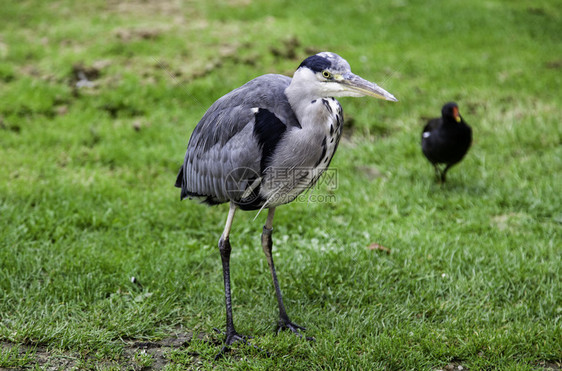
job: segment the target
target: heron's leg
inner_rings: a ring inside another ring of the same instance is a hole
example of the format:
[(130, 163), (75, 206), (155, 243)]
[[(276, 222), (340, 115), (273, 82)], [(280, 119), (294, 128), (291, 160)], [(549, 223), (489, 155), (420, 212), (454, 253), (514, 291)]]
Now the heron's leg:
[(271, 273), (278, 303), (280, 317), (278, 324), (278, 331), (282, 329), (289, 329), (300, 337), (302, 337), (298, 330), (306, 330), (305, 328), (291, 322), (286, 312), (283, 302), (282, 296), (277, 277), (272, 255), (272, 242), (273, 220), (275, 208), (269, 208), (268, 214), (265, 226), (263, 227), (262, 238), (262, 247), (266, 257)]
[[(237, 333), (235, 329), (233, 320), (231, 296), (230, 277), (230, 260), (231, 246), (229, 240), (230, 229), (231, 229), (233, 219), (236, 209), (236, 205), (232, 202), (231, 204), (224, 231), (219, 241), (219, 247), (223, 269), (223, 273), (225, 292), (226, 316), (226, 333), (225, 344), (219, 353), (215, 357), (215, 359), (219, 359), (229, 350), (229, 346), (238, 341), (248, 344), (245, 338)], [(261, 351), (261, 349), (255, 346), (253, 347)], [(267, 351), (266, 354), (270, 355)]]
[(236, 332), (233, 321), (231, 296), (230, 277), (230, 265), (229, 267), (230, 260), (231, 246), (229, 240), (229, 236), (236, 207), (233, 203), (231, 203), (229, 212), (223, 234), (222, 234), (218, 244), (222, 262), (225, 293), (226, 315), (226, 334), (225, 345), (222, 349), (217, 358), (223, 355), (224, 351), (228, 350), (228, 346), (237, 341), (246, 341)]

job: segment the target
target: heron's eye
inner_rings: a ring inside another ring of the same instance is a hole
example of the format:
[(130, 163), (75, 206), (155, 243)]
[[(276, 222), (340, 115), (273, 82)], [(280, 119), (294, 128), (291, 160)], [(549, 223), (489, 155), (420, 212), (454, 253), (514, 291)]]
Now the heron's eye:
[(323, 77), (327, 79), (331, 79), (332, 78), (332, 74), (329, 71), (325, 70), (322, 73)]

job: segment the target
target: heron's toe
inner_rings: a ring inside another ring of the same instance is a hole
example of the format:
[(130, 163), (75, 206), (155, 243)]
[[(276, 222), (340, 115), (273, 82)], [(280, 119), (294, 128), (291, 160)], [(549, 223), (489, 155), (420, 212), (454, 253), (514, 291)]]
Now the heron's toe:
[[(219, 353), (215, 357), (215, 361), (223, 357), (230, 352), (230, 346), (236, 342), (240, 342), (248, 346), (250, 346), (261, 352), (265, 352), (267, 356), (270, 356), (270, 353), (248, 342), (247, 339), (252, 337), (240, 335), (236, 332), (232, 332), (227, 334), (225, 339), (224, 344)], [(222, 333), (219, 329), (214, 329), (220, 334)]]
[[(302, 331), (306, 331), (306, 328), (290, 321), (286, 321), (280, 320), (278, 324), (277, 330), (278, 334), (281, 330), (289, 330), (296, 335), (302, 338), (301, 330)], [(316, 340), (312, 337), (306, 337), (306, 340), (312, 341)]]

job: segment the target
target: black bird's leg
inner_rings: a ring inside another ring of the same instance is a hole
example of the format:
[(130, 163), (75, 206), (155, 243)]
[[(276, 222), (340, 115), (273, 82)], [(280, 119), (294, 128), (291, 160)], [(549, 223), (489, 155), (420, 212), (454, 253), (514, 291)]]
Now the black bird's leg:
[(277, 277), (272, 256), (272, 244), (273, 220), (275, 208), (270, 208), (268, 212), (267, 220), (262, 233), (262, 247), (266, 257), (271, 273), (274, 285), (279, 309), (279, 316), (280, 314), (277, 330), (279, 331), (283, 329), (290, 329), (295, 334), (302, 338), (302, 336), (298, 330), (307, 330), (303, 327), (291, 322), (286, 312), (283, 302), (282, 296)]
[(437, 182), (440, 182), (442, 177), (441, 172), (437, 163), (434, 163), (433, 166), (434, 166), (435, 174), (435, 178)]
[(445, 183), (446, 179), (446, 174), (449, 169), (452, 165), (450, 164), (448, 164), (444, 169), (441, 174), (441, 182), (444, 183)]

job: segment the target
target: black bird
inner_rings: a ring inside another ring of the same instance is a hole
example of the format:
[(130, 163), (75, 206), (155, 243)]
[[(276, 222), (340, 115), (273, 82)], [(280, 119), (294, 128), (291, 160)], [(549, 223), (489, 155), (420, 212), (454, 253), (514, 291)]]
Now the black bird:
[[(446, 174), (450, 167), (461, 161), (467, 152), (472, 142), (472, 131), (469, 125), (468, 126), (459, 113), (459, 109), (456, 103), (448, 102), (442, 108), (442, 117), (429, 120), (423, 129), (421, 141), (422, 150), (427, 159), (434, 165), (437, 181), (444, 183), (446, 180)], [(440, 164), (444, 164), (445, 166), (441, 171)]]

